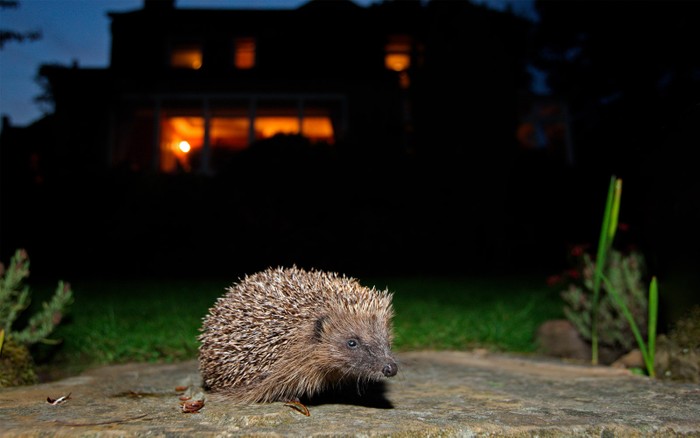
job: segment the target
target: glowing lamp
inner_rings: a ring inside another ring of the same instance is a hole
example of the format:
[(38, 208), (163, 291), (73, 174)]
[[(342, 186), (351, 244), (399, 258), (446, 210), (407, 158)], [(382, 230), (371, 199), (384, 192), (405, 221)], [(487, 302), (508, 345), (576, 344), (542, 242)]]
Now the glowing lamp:
[(191, 149), (191, 145), (186, 141), (181, 141), (178, 145), (179, 150), (184, 153), (188, 153)]

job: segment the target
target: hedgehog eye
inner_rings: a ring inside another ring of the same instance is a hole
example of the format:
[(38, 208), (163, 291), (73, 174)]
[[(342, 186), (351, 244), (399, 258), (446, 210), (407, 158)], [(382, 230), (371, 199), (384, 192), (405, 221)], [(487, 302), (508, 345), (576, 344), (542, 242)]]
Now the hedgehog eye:
[(347, 342), (347, 346), (354, 349), (355, 348), (359, 345), (358, 344), (357, 340), (353, 339), (349, 339)]

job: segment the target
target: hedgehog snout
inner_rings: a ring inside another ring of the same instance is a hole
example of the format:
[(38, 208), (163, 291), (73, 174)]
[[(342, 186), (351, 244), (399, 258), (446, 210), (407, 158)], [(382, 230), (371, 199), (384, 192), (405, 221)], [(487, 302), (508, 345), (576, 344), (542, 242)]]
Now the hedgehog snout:
[(382, 372), (386, 377), (391, 377), (396, 375), (398, 370), (397, 364), (392, 360), (384, 365)]

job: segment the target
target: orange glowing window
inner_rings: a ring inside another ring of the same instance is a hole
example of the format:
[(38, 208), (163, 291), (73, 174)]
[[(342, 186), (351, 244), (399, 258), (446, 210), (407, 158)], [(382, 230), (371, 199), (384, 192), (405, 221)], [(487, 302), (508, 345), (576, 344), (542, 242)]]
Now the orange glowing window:
[(200, 117), (166, 117), (161, 124), (160, 163), (160, 170), (166, 173), (171, 173), (179, 171), (188, 172), (192, 171), (196, 160), (201, 154), (204, 137), (204, 119)]
[(255, 135), (256, 139), (260, 139), (272, 137), (276, 134), (297, 134), (300, 132), (299, 121), (298, 117), (259, 117), (255, 119)]
[[(300, 134), (299, 119), (296, 117), (258, 117), (255, 121), (255, 135), (256, 139), (262, 139), (271, 137), (277, 134)], [(304, 117), (301, 124), (301, 134), (309, 139), (313, 142), (324, 141), (332, 144), (334, 140), (334, 132), (332, 124), (328, 117), (322, 117)]]
[[(164, 117), (161, 122), (160, 161), (160, 170), (165, 173), (173, 173), (199, 171), (204, 167), (216, 171), (223, 162), (238, 152), (248, 147), (250, 142), (250, 119), (246, 116), (235, 115), (236, 111), (229, 111), (227, 115), (219, 113), (209, 119), (209, 161), (203, 164), (202, 159), (205, 141), (205, 119), (199, 116), (177, 115)], [(300, 120), (298, 116), (274, 115), (256, 117), (253, 122), (256, 140), (270, 138), (277, 134), (302, 134), (313, 142), (323, 141), (332, 144), (334, 140), (334, 130), (330, 119), (323, 110), (311, 111), (311, 115)], [(282, 114), (289, 113), (279, 109)]]
[(385, 66), (387, 69), (399, 72), (407, 70), (410, 66), (411, 60), (411, 38), (406, 35), (391, 35), (385, 47)]
[(249, 130), (250, 120), (246, 117), (214, 117), (211, 119), (210, 132), (210, 143), (213, 148), (225, 148), (231, 150), (241, 150), (247, 147), (248, 143)]
[(334, 131), (330, 119), (327, 117), (305, 117), (302, 122), (302, 134), (312, 141), (324, 141), (330, 144), (334, 143)]
[(256, 58), (256, 48), (255, 39), (251, 37), (242, 37), (234, 39), (234, 64), (237, 69), (250, 69), (255, 66)]
[(175, 68), (193, 69), (198, 71), (202, 66), (202, 49), (200, 44), (182, 44), (174, 47), (171, 52), (170, 65)]

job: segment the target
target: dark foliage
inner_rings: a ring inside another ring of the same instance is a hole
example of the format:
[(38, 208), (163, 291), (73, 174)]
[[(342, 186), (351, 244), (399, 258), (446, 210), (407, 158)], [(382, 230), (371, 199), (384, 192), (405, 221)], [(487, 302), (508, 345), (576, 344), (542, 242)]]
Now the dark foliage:
[[(6, 44), (13, 41), (17, 42), (34, 41), (39, 40), (42, 36), (41, 31), (19, 31), (8, 29), (0, 29), (0, 51), (4, 48)], [(13, 0), (0, 0), (0, 9), (13, 8), (19, 7), (19, 1)]]

